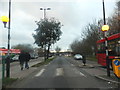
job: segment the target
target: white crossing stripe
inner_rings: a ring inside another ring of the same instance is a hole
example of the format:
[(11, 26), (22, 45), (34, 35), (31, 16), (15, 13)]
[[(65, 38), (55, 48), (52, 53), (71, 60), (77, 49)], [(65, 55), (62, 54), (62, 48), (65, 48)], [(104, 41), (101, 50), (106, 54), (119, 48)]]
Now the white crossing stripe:
[(46, 64), (45, 67), (47, 66)]
[(80, 76), (82, 76), (86, 77), (83, 73), (79, 71), (75, 68), (73, 69), (76, 74), (80, 74)]
[(72, 63), (71, 66), (74, 66)]
[(62, 76), (64, 74), (63, 69), (64, 68), (57, 68), (56, 71), (56, 76)]
[(83, 73), (80, 72), (80, 75), (86, 77)]
[(42, 75), (42, 74), (45, 70), (46, 69), (42, 69), (39, 73), (34, 76), (37, 77)]

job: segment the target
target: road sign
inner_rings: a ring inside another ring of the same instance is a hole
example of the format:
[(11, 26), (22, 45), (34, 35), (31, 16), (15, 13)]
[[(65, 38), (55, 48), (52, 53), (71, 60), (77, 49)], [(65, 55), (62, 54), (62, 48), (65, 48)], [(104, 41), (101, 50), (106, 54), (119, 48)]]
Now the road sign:
[(120, 59), (113, 59), (112, 63), (113, 69), (114, 74), (119, 78), (120, 78)]

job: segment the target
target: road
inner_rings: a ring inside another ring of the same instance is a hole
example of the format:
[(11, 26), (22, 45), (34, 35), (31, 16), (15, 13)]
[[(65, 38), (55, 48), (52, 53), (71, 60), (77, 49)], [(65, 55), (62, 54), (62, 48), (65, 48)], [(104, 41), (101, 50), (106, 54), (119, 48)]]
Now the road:
[[(12, 88), (100, 88), (97, 90), (107, 90), (107, 88), (112, 88), (116, 87), (112, 84), (109, 84), (109, 83), (98, 79), (91, 75), (85, 71), (84, 70), (84, 69), (76, 67), (70, 60), (63, 57), (58, 57), (55, 59), (47, 65), (45, 65), (36, 70), (37, 71), (31, 74), (26, 78), (17, 84), (13, 86), (15, 87)], [(84, 90), (86, 89), (81, 89)]]

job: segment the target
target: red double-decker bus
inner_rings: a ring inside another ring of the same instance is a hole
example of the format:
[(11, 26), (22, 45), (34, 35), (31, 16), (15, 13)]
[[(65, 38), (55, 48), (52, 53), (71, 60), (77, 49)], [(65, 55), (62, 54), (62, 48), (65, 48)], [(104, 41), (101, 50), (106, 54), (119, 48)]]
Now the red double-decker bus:
[[(108, 43), (108, 49), (109, 59), (111, 63), (113, 61), (111, 60), (120, 56), (120, 33), (116, 34), (115, 34), (111, 36), (110, 35), (107, 39)], [(102, 65), (102, 66), (106, 66), (106, 54), (105, 49), (106, 51), (105, 43), (105, 39), (100, 39), (102, 40), (97, 41), (97, 51), (96, 56), (97, 54), (98, 63)]]

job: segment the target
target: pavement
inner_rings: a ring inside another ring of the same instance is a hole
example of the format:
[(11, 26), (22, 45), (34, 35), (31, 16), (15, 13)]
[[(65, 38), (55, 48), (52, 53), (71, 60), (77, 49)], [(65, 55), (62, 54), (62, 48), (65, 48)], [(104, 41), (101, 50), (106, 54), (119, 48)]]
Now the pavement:
[[(107, 72), (106, 68), (101, 67), (100, 65), (94, 64), (86, 64), (86, 66), (85, 66), (81, 64), (82, 65), (79, 65), (80, 68), (84, 68), (82, 69), (84, 70), (90, 74), (90, 75), (94, 76), (99, 79), (103, 80), (117, 84), (120, 84), (120, 79), (117, 78), (115, 74), (114, 74), (112, 70), (110, 70), (110, 76), (111, 77), (107, 76)], [(87, 69), (87, 68), (91, 68), (92, 69)]]
[(28, 75), (30, 74), (38, 68), (34, 67), (30, 67), (41, 62), (43, 62), (43, 58), (40, 58), (36, 59), (30, 60), (29, 65), (30, 68), (28, 69), (24, 68), (21, 72), (20, 65), (18, 63), (20, 62), (15, 63), (18, 64), (13, 67), (11, 67), (11, 78), (17, 78), (22, 79)]
[[(41, 58), (35, 59), (31, 59), (29, 62), (29, 66), (30, 68), (29, 69), (25, 69), (21, 71), (19, 62), (12, 62), (10, 65), (10, 77), (13, 78), (22, 78), (26, 76), (27, 76), (28, 73), (28, 75), (36, 69), (37, 68), (31, 68), (31, 66), (32, 66), (43, 61), (43, 58), (39, 57)], [(2, 71), (0, 68), (0, 77), (3, 77), (2, 76)], [(0, 64), (1, 69), (2, 68), (2, 64)], [(2, 78), (0, 78), (0, 79), (1, 79)]]
[[(71, 63), (74, 63), (77, 67), (81, 68), (88, 73), (93, 76), (94, 76), (99, 79), (106, 81), (108, 81), (109, 84), (110, 82), (115, 84), (119, 84), (120, 87), (120, 79), (117, 78), (115, 74), (114, 74), (112, 70), (110, 70), (110, 77), (107, 76), (107, 69), (102, 67), (101, 65), (94, 61), (86, 60), (86, 62), (87, 62), (85, 66), (81, 63), (82, 61), (77, 60), (76, 62), (74, 59), (74, 62)], [(73, 61), (73, 57), (72, 59), (70, 58), (66, 58), (68, 59), (71, 59)]]
[[(84, 68), (83, 70), (84, 70), (90, 74), (91, 75), (96, 77), (97, 78), (110, 82), (118, 84), (120, 84), (120, 82), (118, 78), (117, 78), (113, 72), (114, 71), (110, 71), (110, 77), (107, 76), (107, 70), (106, 69), (98, 68), (94, 68), (94, 66), (91, 67), (90, 65), (90, 68), (92, 68), (92, 69), (88, 69)], [(86, 66), (88, 67), (89, 67), (89, 66)]]

